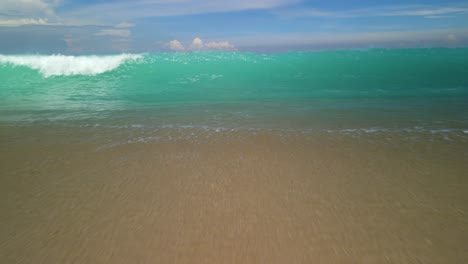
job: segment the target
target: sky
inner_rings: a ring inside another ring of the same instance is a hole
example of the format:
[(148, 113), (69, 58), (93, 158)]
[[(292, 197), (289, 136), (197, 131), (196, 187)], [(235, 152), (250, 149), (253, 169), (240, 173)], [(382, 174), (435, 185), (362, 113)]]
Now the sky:
[(288, 51), (356, 48), (459, 47), (468, 46), (468, 1), (432, 0), (341, 0), (235, 0), (229, 1), (211, 0), (9, 0), (0, 0), (0, 54), (22, 54), (26, 53), (57, 54), (98, 54), (160, 52), (188, 52), (202, 50), (214, 50), (264, 52), (284, 52)]

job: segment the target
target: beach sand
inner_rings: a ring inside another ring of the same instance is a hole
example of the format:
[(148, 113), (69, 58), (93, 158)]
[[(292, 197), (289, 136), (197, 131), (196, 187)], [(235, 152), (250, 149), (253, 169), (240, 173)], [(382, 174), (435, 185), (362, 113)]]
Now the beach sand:
[(129, 140), (129, 136), (103, 130), (42, 127), (0, 127), (0, 263), (329, 263), (468, 263), (468, 141), (447, 141), (432, 135), (423, 135), (417, 140), (407, 136), (382, 134), (362, 135), (322, 134), (318, 135), (290, 134), (286, 135), (267, 132), (183, 132), (192, 137), (174, 139), (153, 137), (146, 140)]

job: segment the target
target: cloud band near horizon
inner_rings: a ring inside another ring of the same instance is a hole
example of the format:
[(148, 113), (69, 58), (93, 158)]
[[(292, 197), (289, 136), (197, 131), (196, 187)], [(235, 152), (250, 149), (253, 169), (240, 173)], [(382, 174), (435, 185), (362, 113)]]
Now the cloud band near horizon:
[[(111, 1), (15, 0), (0, 0), (0, 38), (7, 40), (0, 44), (0, 53), (23, 52), (43, 52), (94, 53), (210, 50), (269, 51), (303, 50), (331, 48), (402, 47), (438, 46), (451, 47), (468, 46), (468, 4), (463, 2), (436, 0), (419, 1), (385, 0), (379, 5), (375, 5), (373, 1), (349, 1), (345, 4), (332, 0), (326, 3), (313, 3), (303, 0), (244, 0), (232, 1), (202, 0), (195, 3), (188, 0), (125, 0)], [(43, 42), (43, 47), (32, 47)]]

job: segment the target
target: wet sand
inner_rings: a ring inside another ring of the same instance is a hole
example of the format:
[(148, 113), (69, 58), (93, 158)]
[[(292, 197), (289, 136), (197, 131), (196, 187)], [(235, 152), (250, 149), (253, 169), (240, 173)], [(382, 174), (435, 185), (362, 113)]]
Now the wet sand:
[(464, 141), (447, 141), (430, 138), (416, 140), (385, 135), (277, 135), (265, 132), (231, 132), (200, 135), (200, 139), (160, 140), (127, 142), (120, 135), (97, 134), (93, 131), (68, 129), (0, 127), (0, 263), (350, 263), (468, 263), (468, 151), (468, 143)]

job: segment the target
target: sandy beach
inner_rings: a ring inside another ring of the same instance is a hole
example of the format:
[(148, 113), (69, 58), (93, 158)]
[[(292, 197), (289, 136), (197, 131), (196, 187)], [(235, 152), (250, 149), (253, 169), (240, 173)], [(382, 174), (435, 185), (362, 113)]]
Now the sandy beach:
[(0, 256), (2, 263), (463, 263), (468, 261), (466, 246), (468, 242), (467, 143), (463, 141), (449, 143), (432, 138), (416, 141), (390, 135), (372, 135), (356, 137), (342, 135), (280, 135), (272, 133), (232, 132), (203, 134), (197, 131), (200, 140), (158, 140), (119, 144), (109, 143), (109, 138), (121, 139), (104, 131), (100, 134), (95, 131), (70, 129), (2, 127), (0, 194)]

